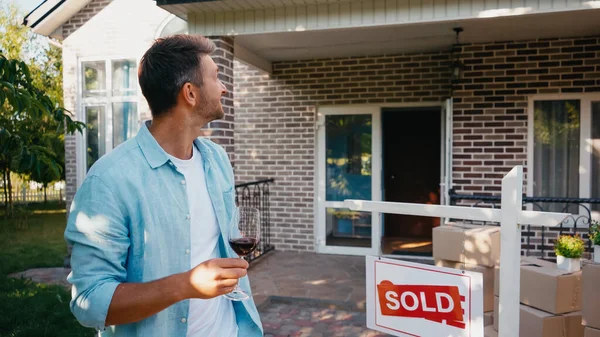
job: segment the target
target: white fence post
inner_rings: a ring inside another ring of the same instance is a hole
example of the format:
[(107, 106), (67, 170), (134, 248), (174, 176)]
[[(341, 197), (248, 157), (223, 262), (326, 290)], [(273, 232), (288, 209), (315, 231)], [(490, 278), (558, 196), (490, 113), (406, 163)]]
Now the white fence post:
[(512, 169), (502, 180), (501, 199), (501, 250), (500, 265), (501, 271), (500, 275), (499, 302), (499, 337), (519, 337), (520, 301), (520, 266), (521, 244), (521, 226), (518, 222), (522, 207), (523, 168), (519, 166)]

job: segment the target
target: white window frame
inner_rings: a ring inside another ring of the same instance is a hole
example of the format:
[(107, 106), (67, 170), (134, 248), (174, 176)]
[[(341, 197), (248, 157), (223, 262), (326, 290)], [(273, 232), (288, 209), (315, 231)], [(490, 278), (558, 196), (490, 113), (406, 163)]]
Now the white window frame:
[(326, 211), (328, 207), (345, 208), (343, 201), (326, 201), (326, 183), (324, 178), (326, 174), (325, 153), (325, 117), (333, 115), (370, 115), (372, 119), (372, 160), (371, 164), (372, 180), (372, 187), (371, 191), (373, 201), (381, 201), (382, 144), (381, 133), (381, 107), (375, 106), (330, 106), (318, 108), (317, 120), (317, 149), (315, 162), (317, 166), (316, 184), (315, 223), (316, 251), (322, 253), (356, 255), (379, 255), (381, 250), (380, 246), (381, 234), (381, 213), (372, 212), (371, 237), (371, 247), (326, 246)]
[[(136, 94), (131, 96), (113, 96), (112, 81), (112, 62), (122, 60), (134, 60), (137, 69), (139, 69), (139, 56), (133, 56), (117, 55), (108, 57), (79, 57), (77, 63), (77, 98), (76, 102), (77, 120), (87, 124), (87, 118), (85, 108), (89, 106), (105, 106), (105, 126), (106, 130), (105, 149), (105, 154), (111, 153), (113, 146), (113, 111), (112, 107), (113, 103), (126, 102), (135, 103), (138, 122), (141, 126), (140, 113), (140, 101), (141, 89), (137, 80), (136, 83)], [(83, 97), (83, 64), (87, 62), (104, 62), (106, 74), (105, 78), (106, 96), (102, 97)], [(87, 174), (87, 128), (81, 134), (77, 133), (76, 142), (77, 188), (82, 184)]]
[[(592, 155), (591, 132), (592, 127), (591, 122), (592, 115), (591, 110), (592, 102), (600, 101), (600, 93), (566, 93), (562, 94), (546, 94), (532, 95), (528, 97), (527, 156), (527, 195), (532, 197), (534, 188), (533, 183), (534, 161), (534, 101), (580, 100), (580, 152), (579, 156), (580, 160), (579, 173), (579, 198), (590, 198), (591, 194), (591, 173)], [(596, 219), (600, 218), (599, 212), (592, 212), (592, 218)], [(581, 207), (580, 209), (580, 215), (587, 215)], [(533, 209), (533, 205), (527, 204), (528, 209)], [(565, 224), (564, 227), (572, 227), (572, 224)], [(582, 204), (591, 209), (589, 204)]]

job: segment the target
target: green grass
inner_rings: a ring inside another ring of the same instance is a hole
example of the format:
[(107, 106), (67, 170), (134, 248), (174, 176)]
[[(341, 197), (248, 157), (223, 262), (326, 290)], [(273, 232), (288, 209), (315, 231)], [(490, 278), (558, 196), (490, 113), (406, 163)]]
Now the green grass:
[(29, 215), (25, 226), (18, 221), (4, 219), (3, 213), (0, 222), (0, 337), (8, 336), (13, 337), (62, 336), (69, 337), (93, 336), (95, 331), (83, 327), (76, 321), (69, 310), (70, 292), (59, 286), (52, 286), (34, 283), (28, 280), (8, 278), (8, 274), (33, 268), (54, 267), (62, 267), (66, 253), (66, 245), (63, 236), (66, 220), (64, 208), (60, 209), (58, 204), (50, 205), (30, 205), (29, 209), (33, 214)]

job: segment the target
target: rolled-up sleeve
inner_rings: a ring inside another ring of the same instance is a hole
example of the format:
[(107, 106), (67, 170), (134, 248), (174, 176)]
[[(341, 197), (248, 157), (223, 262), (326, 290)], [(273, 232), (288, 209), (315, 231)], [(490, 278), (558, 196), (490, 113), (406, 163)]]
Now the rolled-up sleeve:
[(72, 245), (71, 260), (72, 271), (67, 279), (72, 285), (72, 299), (70, 303), (70, 309), (78, 321), (84, 326), (103, 330), (111, 301), (117, 286), (126, 280), (126, 265), (127, 253), (130, 245), (129, 232), (124, 207), (106, 183), (99, 176), (88, 176), (78, 191), (72, 204), (65, 234), (66, 241)]

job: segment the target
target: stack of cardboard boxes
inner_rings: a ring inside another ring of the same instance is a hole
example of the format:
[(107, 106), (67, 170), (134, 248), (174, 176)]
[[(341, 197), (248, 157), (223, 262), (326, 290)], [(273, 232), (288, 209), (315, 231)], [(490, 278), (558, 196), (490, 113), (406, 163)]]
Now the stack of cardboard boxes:
[[(520, 320), (519, 335), (525, 337), (583, 337), (582, 315), (581, 311), (582, 303), (582, 271), (571, 273), (557, 268), (555, 263), (532, 258), (522, 258), (521, 263), (520, 300)], [(494, 330), (498, 332), (498, 326), (504, 324), (499, 319), (499, 276), (501, 269), (498, 269), (495, 274), (495, 287), (494, 292), (495, 298), (494, 321)]]
[(434, 228), (433, 233), (433, 255), (436, 266), (467, 270), (482, 273), (483, 277), (484, 306), (485, 318), (485, 325), (491, 327), (492, 323), (492, 316), (494, 308), (494, 270), (499, 263), (500, 257), (500, 227), (494, 226), (484, 226), (460, 224), (452, 224), (447, 226), (442, 226)]
[(582, 281), (583, 313), (583, 325), (585, 325), (585, 331), (584, 333), (585, 337), (600, 337), (600, 264), (591, 264), (584, 265), (582, 272)]

